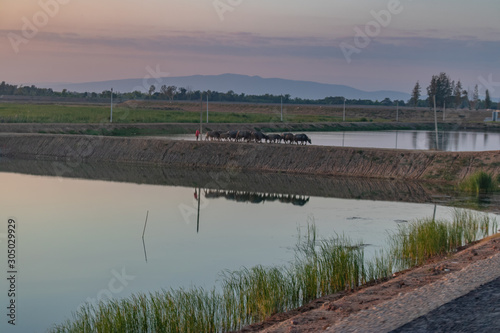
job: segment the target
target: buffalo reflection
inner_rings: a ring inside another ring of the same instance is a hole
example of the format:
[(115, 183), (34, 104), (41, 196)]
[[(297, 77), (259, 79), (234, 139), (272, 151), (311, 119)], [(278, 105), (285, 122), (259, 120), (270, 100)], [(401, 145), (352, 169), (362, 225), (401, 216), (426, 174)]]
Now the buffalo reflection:
[(309, 202), (310, 198), (302, 195), (283, 194), (269, 193), (262, 193), (245, 191), (223, 190), (204, 189), (204, 196), (208, 199), (224, 198), (228, 200), (232, 200), (238, 202), (247, 202), (251, 203), (256, 204), (267, 202), (272, 202), (277, 201), (283, 203), (290, 203), (296, 206), (303, 206)]

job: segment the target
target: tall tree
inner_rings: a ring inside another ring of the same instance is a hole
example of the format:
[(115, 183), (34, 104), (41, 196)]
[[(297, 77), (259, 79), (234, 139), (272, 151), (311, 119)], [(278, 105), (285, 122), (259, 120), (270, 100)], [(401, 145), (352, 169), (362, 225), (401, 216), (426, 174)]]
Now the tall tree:
[(439, 107), (443, 107), (446, 100), (448, 100), (452, 93), (451, 88), (451, 84), (449, 76), (443, 72), (438, 75), (433, 76), (430, 84), (427, 88), (429, 106), (433, 106), (433, 97), (436, 96), (436, 105)]
[(455, 88), (453, 94), (454, 98), (455, 106), (457, 109), (462, 106), (463, 101), (462, 98), (462, 85), (460, 80), (456, 83)]
[(463, 100), (465, 104), (465, 107), (468, 107), (470, 111), (471, 109), (471, 101), (469, 97), (470, 95), (470, 89), (466, 90), (464, 89), (462, 93), (463, 97)]
[(156, 88), (154, 85), (151, 85), (148, 92), (149, 93), (149, 97), (150, 96), (155, 92)]
[(171, 101), (172, 101), (177, 92), (177, 87), (175, 86), (168, 86), (166, 90), (166, 94), (170, 100)]
[(476, 84), (474, 88), (474, 90), (472, 96), (472, 101), (471, 103), (472, 109), (477, 109), (479, 106), (479, 94), (478, 85)]
[(417, 81), (412, 91), (410, 102), (411, 105), (417, 106), (421, 95), (421, 87), (419, 83), (419, 81)]
[(492, 104), (491, 98), (490, 95), (488, 88), (485, 93), (485, 107), (486, 109), (490, 109)]
[(162, 85), (160, 88), (160, 92), (162, 96), (163, 95), (164, 98), (168, 97), (167, 94), (167, 87), (166, 85)]

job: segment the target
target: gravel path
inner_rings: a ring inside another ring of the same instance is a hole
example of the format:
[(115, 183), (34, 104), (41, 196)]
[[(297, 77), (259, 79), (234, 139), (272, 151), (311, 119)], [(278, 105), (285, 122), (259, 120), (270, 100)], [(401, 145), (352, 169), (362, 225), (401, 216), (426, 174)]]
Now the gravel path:
[[(442, 317), (440, 314), (453, 311), (446, 310), (442, 311), (438, 308), (459, 298), (472, 292), (479, 287), (492, 281), (497, 281), (500, 276), (500, 253), (483, 260), (479, 261), (468, 266), (464, 269), (450, 274), (440, 280), (407, 293), (401, 294), (395, 298), (371, 308), (356, 313), (328, 328), (325, 332), (389, 332), (401, 328), (398, 332), (415, 331), (410, 328), (406, 329), (402, 326), (422, 316), (428, 315), (428, 322), (441, 327), (451, 320), (455, 322), (460, 315), (448, 318)], [(464, 312), (470, 312), (471, 320), (463, 319), (471, 325), (475, 325), (479, 328), (484, 323), (470, 322), (473, 318), (495, 317), (492, 313), (500, 311), (498, 307), (494, 310), (489, 306), (487, 299), (480, 298), (478, 302), (482, 303), (483, 307), (479, 309), (474, 308), (470, 303), (448, 304), (449, 307), (461, 306)], [(487, 295), (494, 286), (487, 285), (484, 290), (480, 289), (474, 292), (481, 296)], [(427, 332), (424, 324), (416, 321), (414, 328), (420, 327), (424, 330), (419, 332)], [(436, 315), (430, 312), (437, 309)], [(495, 319), (498, 328), (498, 315)], [(467, 332), (478, 331), (472, 328)], [(494, 292), (498, 296), (498, 289)], [(429, 331), (436, 331), (431, 327)], [(420, 320), (426, 321), (425, 317)]]
[(500, 332), (500, 278), (497, 279), (465, 295), (430, 312), (426, 315), (418, 318), (407, 324), (393, 331), (394, 333), (409, 332), (421, 333), (428, 332)]

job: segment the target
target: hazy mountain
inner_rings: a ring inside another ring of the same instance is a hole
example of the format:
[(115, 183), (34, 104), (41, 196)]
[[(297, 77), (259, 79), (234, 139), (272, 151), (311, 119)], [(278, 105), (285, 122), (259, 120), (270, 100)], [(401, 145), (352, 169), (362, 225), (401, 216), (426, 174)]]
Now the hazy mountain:
[(199, 75), (179, 77), (168, 77), (144, 79), (129, 79), (79, 83), (48, 83), (36, 84), (40, 87), (51, 88), (57, 91), (66, 90), (80, 92), (101, 92), (112, 88), (118, 92), (130, 92), (136, 90), (146, 92), (151, 85), (155, 85), (158, 92), (161, 85), (170, 85), (204, 91), (209, 90), (222, 92), (233, 91), (238, 94), (243, 93), (253, 95), (274, 94), (274, 95), (289, 94), (294, 98), (319, 99), (330, 96), (341, 96), (351, 99), (359, 99), (382, 100), (388, 97), (392, 100), (409, 100), (410, 94), (396, 91), (375, 91), (371, 92), (359, 90), (345, 85), (328, 84), (306, 81), (302, 81), (273, 78), (264, 78), (257, 76), (251, 76), (232, 74), (223, 74), (221, 75)]

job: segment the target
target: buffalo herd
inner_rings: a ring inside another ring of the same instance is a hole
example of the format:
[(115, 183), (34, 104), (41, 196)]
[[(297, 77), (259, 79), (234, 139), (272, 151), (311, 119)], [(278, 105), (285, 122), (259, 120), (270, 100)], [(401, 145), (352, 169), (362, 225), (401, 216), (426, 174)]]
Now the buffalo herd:
[(305, 134), (295, 134), (291, 133), (275, 134), (265, 134), (259, 131), (230, 131), (226, 132), (216, 131), (207, 131), (205, 138), (206, 141), (210, 140), (211, 141), (215, 140), (220, 141), (232, 141), (236, 142), (243, 141), (249, 142), (253, 141), (259, 143), (265, 142), (268, 143), (279, 143), (283, 142), (286, 143), (307, 144), (307, 143), (311, 144), (311, 139)]

